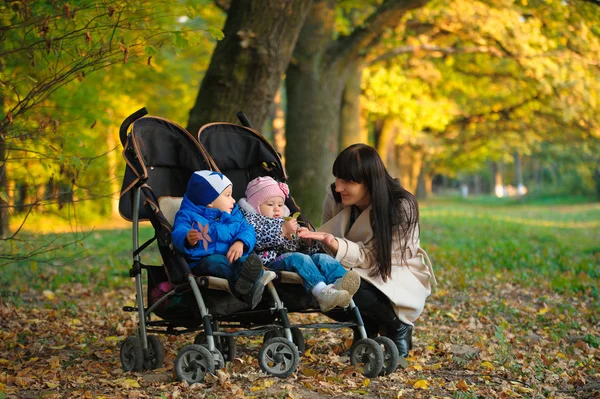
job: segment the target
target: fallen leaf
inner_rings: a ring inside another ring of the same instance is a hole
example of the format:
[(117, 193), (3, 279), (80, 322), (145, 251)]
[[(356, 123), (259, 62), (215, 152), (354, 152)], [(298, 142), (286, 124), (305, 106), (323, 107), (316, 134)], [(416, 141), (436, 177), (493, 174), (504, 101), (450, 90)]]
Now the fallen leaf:
[(429, 383), (427, 380), (421, 379), (422, 380), (418, 380), (413, 386), (413, 388), (417, 389), (421, 389), (425, 390), (429, 388)]

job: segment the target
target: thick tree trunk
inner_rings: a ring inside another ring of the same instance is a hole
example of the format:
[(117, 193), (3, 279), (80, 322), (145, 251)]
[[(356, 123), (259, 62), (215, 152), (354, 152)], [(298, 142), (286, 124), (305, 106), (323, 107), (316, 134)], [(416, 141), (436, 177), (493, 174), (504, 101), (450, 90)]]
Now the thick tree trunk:
[(288, 64), (299, 33), (311, 4), (313, 0), (295, 0), (291, 1), (269, 0), (233, 0), (228, 11), (228, 15), (223, 31), (225, 37), (217, 45), (201, 85), (196, 102), (191, 111), (187, 128), (194, 136), (203, 124), (216, 121), (238, 122), (235, 114), (242, 109), (256, 129), (262, 130), (267, 117), (269, 108), (280, 85), (282, 77)]
[(335, 35), (336, 2), (332, 0), (315, 0), (300, 34), (286, 77), (288, 104), (286, 131), (287, 135), (286, 158), (290, 181), (296, 199), (302, 207), (305, 216), (314, 221), (320, 220), (322, 199), (326, 185), (332, 181), (331, 166), (338, 152), (342, 96), (348, 78), (353, 71), (352, 65), (360, 65), (367, 53), (377, 45), (385, 29), (394, 28), (407, 10), (424, 5), (428, 0), (386, 0), (358, 27), (349, 35), (332, 40)]
[(340, 137), (339, 148), (343, 149), (355, 143), (367, 143), (368, 139), (368, 133), (363, 123), (361, 112), (360, 100), (363, 66), (362, 62), (357, 62), (352, 66), (348, 72), (348, 78), (342, 96), (340, 128)]
[[(318, 225), (321, 219), (321, 208), (326, 186), (333, 181), (332, 168), (333, 162), (338, 152), (338, 137), (341, 94), (344, 84), (339, 72), (329, 71), (320, 76), (316, 76), (304, 73), (295, 65), (289, 65), (286, 82), (288, 99), (288, 109), (295, 111), (287, 113), (286, 136), (286, 166), (290, 179), (292, 193), (300, 205), (305, 216)], [(319, 98), (323, 101), (314, 102), (314, 98)]]

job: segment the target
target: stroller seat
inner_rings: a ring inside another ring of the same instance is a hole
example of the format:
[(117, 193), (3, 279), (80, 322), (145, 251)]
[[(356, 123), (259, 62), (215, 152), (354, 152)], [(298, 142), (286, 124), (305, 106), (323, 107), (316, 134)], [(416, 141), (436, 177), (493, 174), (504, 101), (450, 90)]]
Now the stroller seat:
[[(158, 201), (159, 207), (164, 217), (170, 224), (172, 226), (174, 222), (175, 216), (180, 207), (181, 207), (182, 197), (162, 196)], [(207, 285), (207, 288), (211, 289), (227, 291), (227, 292), (232, 293), (227, 280), (222, 278), (211, 276), (205, 276)], [(277, 281), (286, 284), (302, 284), (301, 277), (296, 273), (285, 271), (277, 271)]]

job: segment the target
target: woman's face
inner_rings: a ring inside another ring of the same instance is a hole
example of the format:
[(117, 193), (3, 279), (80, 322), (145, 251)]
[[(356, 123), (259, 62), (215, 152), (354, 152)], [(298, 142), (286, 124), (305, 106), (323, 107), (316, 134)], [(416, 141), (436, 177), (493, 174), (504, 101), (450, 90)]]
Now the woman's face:
[(365, 184), (348, 181), (338, 178), (335, 179), (335, 189), (341, 196), (343, 205), (345, 206), (356, 205), (359, 209), (363, 210), (371, 204), (371, 196)]

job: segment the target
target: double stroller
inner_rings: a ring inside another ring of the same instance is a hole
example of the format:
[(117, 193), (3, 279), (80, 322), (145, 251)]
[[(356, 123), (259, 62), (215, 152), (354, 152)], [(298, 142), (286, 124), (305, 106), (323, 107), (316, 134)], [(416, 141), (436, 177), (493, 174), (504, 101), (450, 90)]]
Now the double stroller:
[[(326, 314), (338, 322), (291, 325), (288, 312), (320, 312), (313, 296), (305, 292), (298, 274), (278, 271), (276, 279), (266, 285), (262, 300), (254, 311), (231, 294), (227, 280), (209, 276), (196, 276), (192, 274), (185, 260), (175, 249), (171, 241), (173, 221), (186, 189), (188, 180), (194, 171), (208, 169), (222, 172), (232, 181), (234, 198), (241, 198), (249, 181), (259, 176), (269, 176), (284, 182), (287, 178), (280, 156), (266, 139), (252, 128), (243, 114), (238, 115), (242, 124), (212, 123), (201, 127), (197, 139), (179, 125), (163, 118), (147, 116), (147, 109), (143, 108), (125, 119), (119, 131), (126, 165), (119, 204), (121, 216), (132, 222), (133, 261), (129, 275), (135, 279), (136, 300), (134, 306), (123, 306), (124, 311), (137, 312), (139, 320), (135, 336), (129, 336), (121, 343), (120, 358), (124, 371), (152, 370), (163, 366), (164, 347), (156, 334), (178, 335), (190, 333), (196, 334), (193, 343), (180, 348), (174, 362), (175, 376), (191, 384), (201, 382), (207, 373), (212, 373), (237, 356), (236, 336), (265, 336), (258, 358), (261, 369), (272, 376), (286, 377), (295, 372), (305, 345), (301, 328), (354, 328), (359, 338), (350, 349), (350, 361), (364, 375), (371, 378), (393, 372), (401, 360), (394, 342), (384, 337), (368, 339), (360, 313), (353, 300), (346, 309), (336, 309)], [(162, 265), (150, 265), (142, 263), (142, 254), (153, 244), (158, 246)], [(155, 235), (145, 243), (140, 243), (140, 221), (150, 221)], [(285, 201), (292, 214), (300, 210), (291, 197)], [(298, 223), (312, 227), (301, 215)]]

